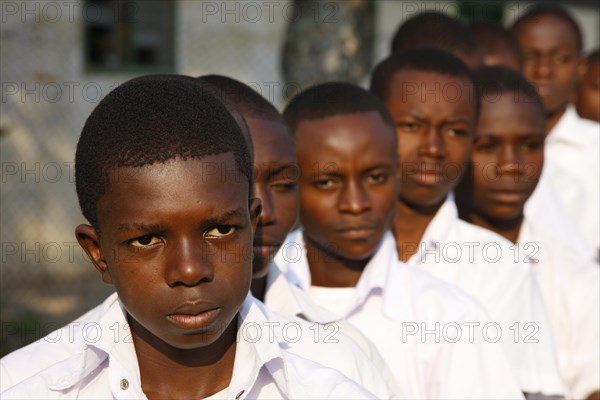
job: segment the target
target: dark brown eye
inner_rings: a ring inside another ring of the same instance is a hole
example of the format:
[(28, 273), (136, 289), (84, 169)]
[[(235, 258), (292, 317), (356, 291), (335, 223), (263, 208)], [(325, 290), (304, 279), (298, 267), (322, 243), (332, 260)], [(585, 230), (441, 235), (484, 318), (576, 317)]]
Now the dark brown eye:
[(154, 245), (159, 243), (160, 239), (157, 237), (153, 235), (146, 235), (141, 237), (140, 237), (131, 241), (130, 244), (135, 247), (145, 247)]
[(231, 235), (234, 232), (236, 228), (232, 226), (224, 225), (220, 226), (218, 226), (214, 228), (207, 232), (205, 236), (208, 237), (212, 237), (219, 238)]

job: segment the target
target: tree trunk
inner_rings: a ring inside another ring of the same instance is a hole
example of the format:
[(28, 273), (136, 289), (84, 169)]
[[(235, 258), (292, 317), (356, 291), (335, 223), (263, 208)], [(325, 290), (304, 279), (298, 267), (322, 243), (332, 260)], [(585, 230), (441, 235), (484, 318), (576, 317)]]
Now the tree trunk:
[(288, 26), (282, 58), (282, 72), (287, 85), (296, 85), (303, 90), (311, 85), (331, 81), (343, 81), (357, 83), (370, 71), (373, 51), (375, 5), (372, 0), (294, 0), (287, 12)]

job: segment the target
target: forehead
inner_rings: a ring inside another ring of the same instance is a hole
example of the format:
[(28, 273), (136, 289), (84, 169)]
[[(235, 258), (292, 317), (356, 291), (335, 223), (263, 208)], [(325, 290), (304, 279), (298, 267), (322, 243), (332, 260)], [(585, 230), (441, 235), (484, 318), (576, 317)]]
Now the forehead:
[(267, 161), (275, 161), (294, 157), (294, 144), (287, 126), (279, 122), (266, 119), (250, 117), (246, 119), (250, 130), (255, 153), (255, 165)]
[(538, 133), (544, 136), (545, 128), (545, 118), (537, 104), (533, 103), (521, 93), (509, 91), (503, 92), (493, 99), (483, 99), (481, 105), (481, 110), (479, 119), (477, 125), (476, 136), (485, 135), (506, 136), (520, 133), (527, 134)]
[(542, 50), (549, 49), (559, 46), (566, 47), (577, 50), (578, 42), (577, 35), (572, 26), (563, 18), (549, 14), (543, 14), (522, 23), (516, 31), (516, 36), (520, 43), (525, 49), (530, 48), (534, 48)]
[(98, 203), (98, 217), (102, 226), (102, 215), (107, 216), (113, 220), (121, 218), (128, 219), (138, 215), (150, 216), (156, 212), (178, 213), (201, 209), (209, 213), (215, 212), (227, 205), (240, 207), (247, 203), (249, 188), (247, 179), (238, 169), (232, 152), (196, 159), (173, 159), (166, 162), (139, 167), (127, 167), (115, 168), (109, 172), (109, 185), (107, 193), (101, 197)]
[(474, 107), (475, 101), (472, 82), (466, 78), (456, 77), (446, 74), (435, 72), (410, 69), (396, 71), (390, 83), (389, 94), (386, 103), (391, 113), (411, 109), (415, 107), (448, 106), (458, 109), (470, 110)]
[(391, 126), (386, 124), (378, 113), (374, 111), (372, 112), (338, 115), (316, 120), (306, 120), (297, 125), (295, 134), (298, 159), (304, 168), (308, 162), (333, 162), (337, 163), (346, 162), (350, 163), (367, 160), (392, 163), (395, 158), (395, 133)]

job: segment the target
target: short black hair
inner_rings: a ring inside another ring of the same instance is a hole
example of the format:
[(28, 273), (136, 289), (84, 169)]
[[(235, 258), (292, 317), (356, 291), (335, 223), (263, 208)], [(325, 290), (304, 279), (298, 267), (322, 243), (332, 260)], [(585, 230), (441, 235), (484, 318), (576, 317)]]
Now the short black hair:
[(554, 3), (541, 3), (533, 6), (523, 15), (515, 21), (512, 27), (512, 32), (516, 32), (517, 29), (524, 24), (535, 20), (535, 19), (545, 15), (550, 15), (564, 20), (572, 29), (576, 36), (578, 53), (582, 52), (583, 44), (583, 38), (581, 30), (578, 24), (568, 11), (561, 5)]
[(477, 92), (473, 75), (471, 71), (464, 62), (454, 55), (447, 51), (435, 48), (414, 48), (400, 51), (391, 55), (376, 66), (371, 77), (370, 90), (380, 99), (385, 102), (389, 96), (391, 83), (396, 73), (406, 70), (413, 70), (437, 73), (450, 76), (464, 79), (473, 84), (476, 115), (478, 115), (480, 105), (479, 96)]
[(497, 53), (508, 52), (514, 54), (519, 63), (522, 67), (523, 59), (521, 50), (514, 36), (513, 32), (509, 31), (499, 24), (491, 21), (477, 21), (470, 24), (469, 28), (474, 35), (484, 55)]
[(285, 122), (281, 114), (274, 105), (255, 90), (249, 86), (235, 79), (226, 76), (213, 74), (199, 77), (203, 81), (207, 82), (221, 90), (229, 99), (235, 103), (246, 117), (250, 117), (264, 119), (285, 124)]
[(111, 169), (126, 167), (139, 167), (165, 162), (172, 159), (199, 159), (212, 155), (232, 152), (240, 173), (245, 176), (251, 189), (253, 184), (252, 167), (249, 150), (238, 125), (226, 108), (202, 83), (193, 78), (177, 75), (150, 75), (129, 80), (112, 91), (98, 104), (87, 119), (78, 142), (75, 157), (76, 189), (83, 216), (98, 230), (97, 203), (109, 188), (108, 174)]
[(354, 84), (343, 82), (331, 82), (313, 86), (300, 93), (289, 102), (284, 111), (283, 115), (293, 135), (300, 122), (307, 120), (317, 120), (339, 115), (373, 112), (378, 113), (384, 122), (395, 132), (395, 123), (385, 106), (378, 98), (368, 91)]
[(249, 148), (251, 160), (254, 163), (254, 148), (250, 133), (250, 131), (246, 121), (238, 104), (234, 103), (232, 99), (219, 87), (208, 78), (212, 76), (202, 76), (197, 78), (199, 81), (203, 82), (206, 89), (210, 91), (213, 96), (220, 100), (237, 122)]
[(485, 66), (474, 71), (474, 76), (479, 95), (482, 100), (486, 98), (496, 98), (500, 95), (507, 93), (512, 93), (519, 94), (519, 97), (524, 96), (526, 102), (534, 103), (538, 108), (542, 116), (546, 119), (546, 113), (543, 101), (535, 87), (519, 72), (509, 68), (498, 66)]
[(468, 56), (473, 55), (482, 56), (477, 42), (473, 34), (462, 22), (457, 19), (441, 13), (429, 11), (418, 14), (402, 23), (397, 30), (392, 40), (391, 51), (393, 53), (406, 49), (421, 47), (430, 47), (443, 49), (457, 55), (464, 55)]

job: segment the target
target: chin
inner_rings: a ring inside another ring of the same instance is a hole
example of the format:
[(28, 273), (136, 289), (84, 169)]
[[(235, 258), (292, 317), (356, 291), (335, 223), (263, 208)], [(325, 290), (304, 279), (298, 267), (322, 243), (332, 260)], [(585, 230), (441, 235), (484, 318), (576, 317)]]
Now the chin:
[(353, 261), (363, 261), (368, 259), (374, 255), (377, 250), (379, 242), (372, 244), (370, 243), (364, 246), (356, 247), (349, 249), (339, 249), (344, 250), (337, 254), (339, 254), (342, 258)]

